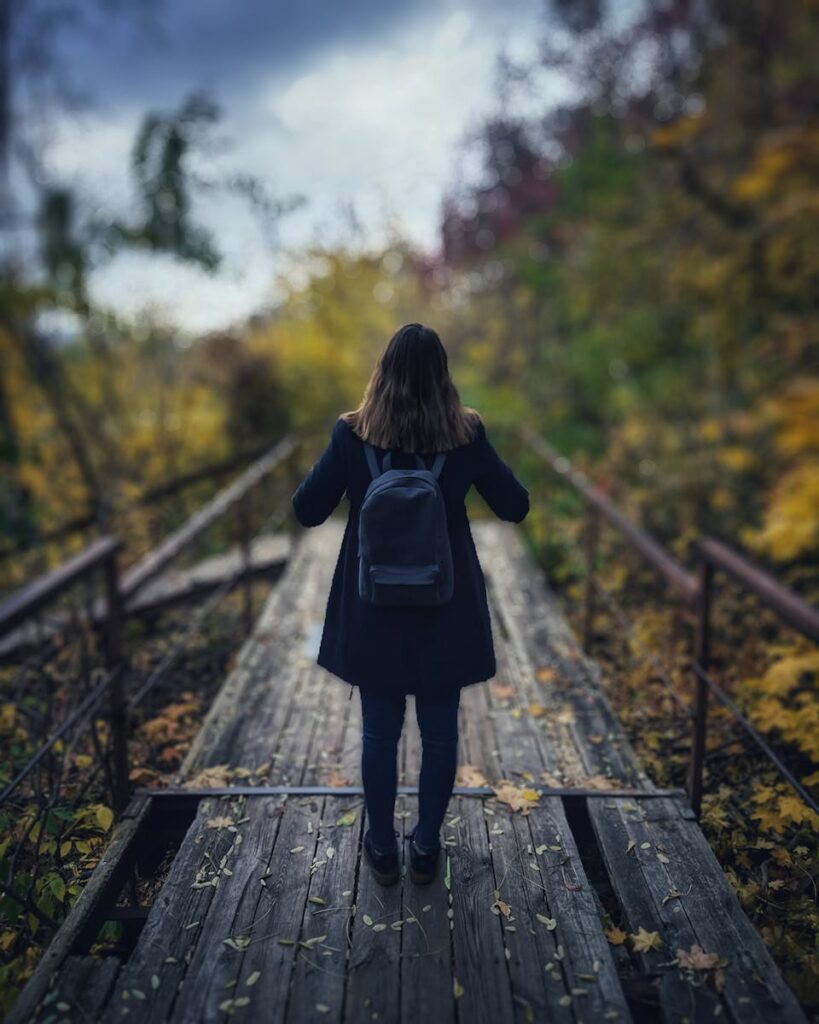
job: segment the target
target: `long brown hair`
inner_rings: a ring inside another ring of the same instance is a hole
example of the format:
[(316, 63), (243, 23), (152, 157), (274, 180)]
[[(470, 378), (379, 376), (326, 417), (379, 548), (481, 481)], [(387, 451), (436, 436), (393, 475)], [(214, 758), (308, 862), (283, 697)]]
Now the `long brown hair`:
[(419, 323), (411, 323), (403, 326), (393, 335), (376, 364), (357, 409), (343, 413), (342, 417), (359, 437), (377, 447), (422, 453), (445, 451), (468, 444), (475, 439), (480, 421), (478, 410), (462, 404), (449, 372), (447, 355), (439, 336), (434, 330)]

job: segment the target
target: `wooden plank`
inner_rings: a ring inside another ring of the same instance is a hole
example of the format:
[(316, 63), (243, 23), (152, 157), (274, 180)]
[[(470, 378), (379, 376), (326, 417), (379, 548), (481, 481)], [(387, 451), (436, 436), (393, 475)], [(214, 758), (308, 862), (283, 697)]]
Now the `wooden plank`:
[(315, 919), (305, 919), (305, 907), (310, 888), (310, 868), (317, 858), (322, 831), (317, 827), (321, 802), (310, 798), (286, 801), (273, 856), (268, 863), (264, 899), (253, 922), (253, 939), (246, 949), (237, 953), (236, 993), (251, 1000), (246, 1005), (234, 1004), (233, 1017), (237, 1020), (259, 1020), (262, 1013), (266, 1023), (284, 1020), (288, 1000), (291, 972), (302, 942), (310, 942), (322, 934)]
[[(288, 572), (280, 585), (297, 596), (273, 618), (266, 617), (256, 635), (269, 648), (260, 659), (260, 667), (242, 696), (242, 705), (225, 714), (234, 723), (230, 727), (228, 757), (248, 768), (268, 764), (266, 775), (269, 782), (297, 784), (324, 706), (329, 707), (342, 696), (343, 689), (315, 664), (317, 608), (325, 606), (331, 563), (328, 556), (332, 548), (332, 537), (319, 532), (306, 536), (300, 543), (293, 565), (294, 577)], [(328, 693), (328, 686), (336, 686), (336, 690)]]
[(54, 1014), (53, 1019), (74, 1024), (82, 1024), (96, 1020), (106, 1004), (122, 963), (117, 956), (100, 957), (85, 955), (68, 957), (56, 983), (41, 1004), (43, 1017)]
[[(300, 616), (300, 591), (298, 580), (311, 561), (311, 550), (306, 538), (295, 547), (279, 585), (272, 589), (253, 632), (239, 652), (235, 665), (220, 689), (192, 745), (175, 777), (176, 781), (191, 777), (206, 766), (229, 762), (234, 752), (242, 746), (237, 740), (250, 721), (255, 724), (271, 705), (274, 710), (283, 708), (282, 701), (270, 699), (281, 694), (292, 696), (292, 688), (288, 689), (282, 676), (286, 671), (295, 672), (294, 645), (290, 642)], [(281, 689), (271, 689), (275, 685)]]
[[(709, 1003), (711, 1014), (720, 1001), (732, 1020), (760, 1022), (774, 1020), (801, 1021), (805, 1019), (790, 989), (785, 984), (752, 923), (748, 920), (697, 824), (675, 813), (668, 805), (662, 817), (648, 818), (639, 799), (589, 802), (589, 812), (612, 883), (630, 926), (641, 925), (650, 931), (659, 931), (663, 941), (663, 953), (649, 954), (654, 963), (672, 961), (678, 948), (689, 950), (694, 942), (708, 953), (716, 953), (728, 962), (724, 969), (725, 984), (721, 997), (697, 990), (698, 1001)], [(681, 1006), (673, 1000), (680, 987), (662, 978), (668, 1020), (682, 1020)], [(676, 967), (665, 967), (666, 973), (680, 977), (687, 988), (693, 987)], [(654, 909), (650, 921), (640, 919)], [(671, 891), (681, 894), (669, 899)], [(634, 848), (625, 854), (632, 840)]]
[[(180, 1001), (185, 1011), (177, 1018), (188, 1022), (220, 1019), (225, 1007), (232, 1016), (257, 1002), (256, 986), (246, 984), (253, 974), (246, 975), (242, 986), (242, 951), (225, 944), (224, 939), (233, 935), (254, 944), (265, 933), (275, 929), (282, 919), (275, 901), (267, 910), (262, 910), (259, 921), (253, 920), (254, 906), (263, 907), (268, 885), (260, 887), (261, 863), (270, 859), (270, 852), (264, 857), (266, 827), (260, 833), (252, 832), (243, 847), (242, 860), (250, 859), (257, 870), (254, 875), (246, 862), (233, 871), (240, 881), (240, 888), (236, 891), (232, 878), (225, 888), (223, 901), (218, 895), (211, 905), (205, 924), (207, 932), (202, 944), (203, 951), (186, 976)], [(289, 782), (300, 784), (305, 783), (311, 761), (317, 758), (328, 738), (338, 730), (323, 684), (323, 672), (306, 657), (296, 635), (290, 633), (293, 702), (295, 710), (279, 740), (277, 748)], [(270, 737), (263, 732), (259, 738), (263, 746), (257, 749), (252, 737), (244, 737), (231, 759), (259, 765), (262, 755), (270, 752)], [(313, 837), (319, 831), (319, 846), (335, 828), (335, 823), (322, 825), (320, 811), (324, 801), (300, 801), (300, 805), (316, 811), (315, 822), (308, 818), (307, 835)], [(302, 849), (305, 872), (316, 870), (321, 866), (321, 852), (312, 861)], [(275, 856), (291, 860), (290, 850), (302, 845), (302, 841), (279, 849)], [(290, 961), (284, 959), (277, 966), (286, 973)], [(308, 580), (299, 594), (308, 594), (312, 588)], [(284, 1015), (286, 1001), (275, 1012)], [(354, 806), (361, 801), (348, 799), (347, 806)], [(309, 838), (306, 847), (316, 842), (316, 838)], [(284, 917), (289, 927), (294, 917)], [(340, 693), (328, 695), (338, 700)], [(288, 891), (285, 898), (292, 899), (292, 893)], [(301, 945), (296, 952), (305, 952)], [(304, 612), (299, 609), (300, 622)]]
[(185, 603), (199, 598), (215, 589), (234, 577), (238, 580), (247, 576), (274, 576), (283, 570), (291, 547), (291, 540), (288, 534), (276, 534), (257, 537), (250, 546), (249, 563), (245, 572), (241, 552), (238, 547), (233, 547), (221, 554), (200, 560), (192, 566), (167, 570), (144, 587), (126, 607), (126, 613), (130, 616), (152, 613), (176, 604)]
[(316, 867), (311, 875), (302, 932), (305, 937), (325, 936), (323, 940), (311, 948), (299, 947), (292, 973), (290, 1001), (287, 1008), (286, 1019), (294, 1024), (318, 1018), (329, 1022), (342, 1020), (346, 980), (347, 959), (354, 914), (362, 823), (360, 812), (352, 826), (338, 825), (339, 820), (350, 808), (349, 801), (328, 796), (324, 802), (318, 829)]
[[(445, 886), (446, 861), (432, 886), (415, 888), (405, 876), (395, 888), (379, 887), (361, 856), (360, 840), (366, 824), (362, 798), (324, 794), (307, 797), (204, 800), (109, 1001), (99, 1020), (128, 1019), (181, 1021), (266, 1020), (433, 1021), (629, 1021), (623, 984), (634, 998), (633, 979), (619, 980), (612, 948), (602, 933), (602, 912), (559, 798), (546, 797), (525, 817), (489, 799), (454, 798), (443, 827), (451, 888)], [(500, 681), (512, 688), (508, 696), (481, 684), (462, 692), (460, 761), (476, 764), (492, 784), (503, 777), (595, 785), (595, 775), (648, 786), (587, 662), (579, 655), (570, 630), (513, 530), (487, 523), (477, 531), (487, 578)], [(223, 764), (249, 769), (237, 782), (329, 785), (330, 779), (360, 782), (360, 697), (314, 663), (343, 524), (334, 522), (304, 534), (176, 778), (188, 782), (202, 769)], [(608, 833), (612, 860), (620, 856), (627, 803), (639, 803), (641, 836), (662, 837), (685, 856), (638, 863), (634, 886), (625, 882), (632, 860), (613, 868), (613, 890), (630, 929), (651, 911), (667, 933), (666, 947), (696, 937), (704, 949), (734, 949), (722, 1009), (732, 1020), (799, 1020), (771, 961), (731, 893), (697, 825), (683, 817), (680, 802), (656, 797), (650, 800), (589, 799), (588, 809), (601, 850)], [(637, 967), (669, 975), (659, 983), (666, 1006), (698, 1018), (721, 1007), (704, 989), (689, 1000), (689, 982), (650, 952)], [(216, 888), (190, 889), (207, 851), (220, 865), (226, 827), (207, 829), (206, 822), (234, 805), (239, 832)], [(411, 699), (400, 763), (405, 782), (416, 783), (420, 749)], [(402, 795), (395, 819), (405, 834), (415, 821), (417, 799)], [(664, 902), (673, 867), (679, 891), (696, 878), (696, 892)], [(511, 906), (512, 918), (491, 912), (497, 894)], [(337, 824), (344, 811), (356, 812), (352, 825)], [(40, 992), (68, 954), (64, 948)]]
[[(589, 813), (615, 895), (622, 910), (622, 918), (615, 923), (631, 934), (637, 934), (639, 927), (662, 936), (662, 949), (632, 952), (639, 971), (634, 988), (635, 998), (647, 1001), (646, 1009), (661, 1007), (664, 1020), (681, 1024), (685, 1021), (709, 1018), (720, 1012), (720, 997), (703, 986), (693, 987), (670, 963), (677, 947), (688, 949), (698, 939), (685, 913), (682, 899), (668, 896), (675, 888), (666, 884), (665, 873), (658, 859), (658, 851), (646, 837), (642, 829), (635, 828), (621, 817), (615, 803), (595, 801), (589, 803)], [(638, 801), (627, 801), (626, 806), (638, 808)]]
[(226, 872), (233, 869), (241, 848), (236, 839), (243, 831), (227, 834), (221, 829), (208, 827), (208, 819), (226, 815), (239, 822), (244, 813), (245, 801), (242, 797), (234, 801), (224, 798), (203, 800), (152, 907), (132, 954), (120, 973), (111, 999), (101, 1020), (106, 1021), (121, 1020), (123, 1007), (127, 1009), (128, 1020), (149, 1022), (164, 1019), (170, 1015), (189, 962), (201, 937), (206, 914), (217, 887), (230, 877)]
[[(445, 844), (434, 882), (418, 887), (411, 882), (409, 874), (405, 875), (402, 898), (404, 923), (402, 934), (400, 970), (400, 987), (401, 995), (400, 1018), (403, 1024), (415, 1024), (419, 1021), (429, 1021), (438, 1024), (455, 1024), (456, 1010), (453, 990), (449, 892), (445, 884), (446, 857), (450, 847)], [(408, 834), (417, 817), (417, 798), (399, 798), (399, 806), (408, 813), (402, 818), (404, 847), (409, 871), (409, 847)], [(455, 834), (446, 824), (456, 816), (446, 815), (443, 830), (444, 836)]]
[[(517, 672), (510, 660), (507, 641), (500, 637), (497, 643), (499, 668), (505, 669), (502, 676), (499, 672), (496, 684), (481, 688), (485, 714), (495, 737), (494, 748), (498, 753), (499, 766), (502, 777), (516, 781), (536, 782), (541, 781), (542, 773), (548, 769), (550, 775), (554, 774), (554, 765), (547, 751), (543, 736), (536, 725), (540, 718), (531, 714), (530, 706), (534, 704), (526, 690), (523, 673)], [(511, 696), (497, 696), (508, 690), (512, 691)]]
[(236, 947), (246, 939), (254, 942), (264, 935), (266, 922), (258, 909), (265, 896), (262, 880), (277, 843), (279, 825), (284, 809), (283, 799), (259, 798), (247, 802), (240, 817), (234, 817), (217, 810), (217, 816), (226, 820), (219, 830), (226, 844), (240, 837), (242, 841), (236, 856), (230, 859), (229, 873), (221, 877), (201, 923), (196, 944), (188, 951), (186, 971), (177, 984), (178, 994), (172, 1007), (169, 1019), (188, 1022), (214, 1022), (223, 1020), (226, 1001), (241, 997), (235, 986), (236, 967), (241, 953)]
[(505, 524), (475, 523), (474, 533), (481, 563), (485, 565), (494, 600), (492, 606), (519, 666), (515, 674), (545, 712), (534, 727), (545, 732), (551, 746), (560, 753), (557, 769), (558, 778), (573, 785), (582, 785), (591, 777), (622, 785), (650, 787), (650, 782), (641, 767), (600, 685), (600, 668), (583, 654), (555, 599), (527, 552), (519, 533)]
[(493, 709), (487, 691), (488, 687), (485, 682), (468, 688), (462, 693), (461, 702), (460, 731), (465, 740), (466, 758), (460, 757), (458, 762), (470, 764), (479, 769), (489, 783), (497, 782), (503, 775), (499, 754), (498, 739), (494, 728)]
[(515, 1020), (515, 1010), (500, 919), (491, 913), (496, 885), (485, 823), (480, 800), (462, 797), (456, 800), (456, 813), (459, 818), (457, 846), (449, 848), (453, 920), (454, 966), (454, 981), (459, 986), (458, 1015), (460, 1020), (476, 1024), (491, 1024)]
[(561, 968), (561, 956), (556, 931), (548, 928), (545, 922), (552, 921), (552, 915), (529, 832), (528, 822), (520, 815), (498, 806), (495, 812), (487, 821), (495, 879), (495, 895), (500, 902), (495, 906), (504, 934), (504, 941), (509, 954), (508, 964), (515, 1004), (523, 1010), (523, 1019), (530, 1021), (548, 1020), (560, 1024), (576, 1020), (571, 1008), (572, 996)]
[(587, 876), (576, 844), (559, 798), (544, 799), (528, 816), (529, 831), (551, 917), (557, 922), (556, 937), (564, 952), (560, 965), (579, 1017), (594, 1020), (630, 1020), (630, 1013), (619, 979), (609, 943), (605, 936), (592, 885)]
[[(397, 1021), (400, 1014), (400, 993), (398, 981), (400, 974), (400, 957), (403, 925), (402, 902), (403, 877), (397, 884), (385, 887), (375, 881), (361, 850), (356, 895), (356, 912), (353, 919), (345, 1001), (344, 1019), (352, 1021), (374, 1020), (379, 1021)], [(398, 850), (403, 862), (403, 843)], [(368, 827), (365, 816), (363, 831)]]

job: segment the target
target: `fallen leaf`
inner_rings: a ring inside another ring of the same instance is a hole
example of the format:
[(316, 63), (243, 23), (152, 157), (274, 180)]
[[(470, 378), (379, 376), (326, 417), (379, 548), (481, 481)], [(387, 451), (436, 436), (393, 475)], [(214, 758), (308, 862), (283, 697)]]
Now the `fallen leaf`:
[(208, 828), (224, 828), (232, 826), (236, 823), (232, 818), (225, 816), (218, 816), (209, 819), (205, 822)]
[(512, 781), (502, 780), (493, 789), (498, 800), (510, 806), (512, 810), (519, 811), (526, 816), (533, 806), (537, 804), (540, 796), (539, 792), (531, 788), (517, 787)]
[(611, 945), (622, 945), (628, 936), (624, 930), (618, 927), (612, 927), (604, 930), (604, 934)]
[(546, 926), (547, 930), (551, 931), (555, 930), (557, 926), (557, 922), (555, 918), (550, 918), (544, 915), (537, 913), (536, 917), (538, 921)]
[(230, 781), (232, 771), (226, 763), (205, 768), (194, 776), (186, 780), (182, 784), (183, 788), (217, 788), (227, 786)]
[(638, 952), (648, 952), (652, 950), (659, 951), (662, 947), (662, 940), (660, 935), (657, 931), (650, 932), (640, 926), (637, 933), (632, 933), (631, 936), (633, 949)]
[(720, 966), (721, 962), (719, 955), (715, 953), (707, 953), (697, 944), (693, 944), (690, 950), (686, 951), (681, 949), (677, 950), (676, 960), (680, 966), (686, 969), (707, 971), (716, 969)]
[(459, 786), (470, 787), (484, 787), (488, 786), (488, 782), (485, 776), (477, 766), (470, 764), (465, 764), (458, 767), (456, 781)]

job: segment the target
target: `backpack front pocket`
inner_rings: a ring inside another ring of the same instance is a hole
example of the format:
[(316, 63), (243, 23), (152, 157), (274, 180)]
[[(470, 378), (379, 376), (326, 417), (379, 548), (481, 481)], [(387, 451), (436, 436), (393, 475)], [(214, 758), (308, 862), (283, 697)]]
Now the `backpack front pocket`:
[(375, 564), (369, 567), (369, 571), (373, 602), (377, 604), (410, 605), (421, 605), (438, 603), (438, 579), (440, 570), (437, 564), (400, 566)]

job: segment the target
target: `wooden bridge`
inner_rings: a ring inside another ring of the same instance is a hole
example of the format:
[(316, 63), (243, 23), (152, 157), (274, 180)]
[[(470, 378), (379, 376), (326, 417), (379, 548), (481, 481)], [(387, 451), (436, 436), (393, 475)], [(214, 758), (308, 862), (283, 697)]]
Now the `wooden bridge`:
[[(498, 667), (495, 681), (462, 691), (459, 782), (444, 823), (445, 857), (433, 885), (378, 887), (360, 856), (365, 814), (359, 782), (360, 714), (358, 695), (314, 663), (343, 522), (335, 516), (322, 526), (300, 535), (172, 788), (133, 795), (96, 870), (8, 1019), (12, 1021), (208, 1021), (485, 1022), (712, 1021), (801, 1021), (805, 1019), (751, 922), (745, 917), (682, 792), (655, 789), (641, 768), (599, 685), (599, 668), (583, 654), (516, 528), (493, 521), (472, 524), (487, 583)], [(397, 821), (406, 830), (413, 821), (421, 746), (410, 700), (401, 751)], [(94, 956), (89, 952), (102, 922), (123, 920), (133, 940), (127, 955)], [(150, 874), (162, 860), (168, 871), (150, 906), (127, 905), (129, 873)]]

